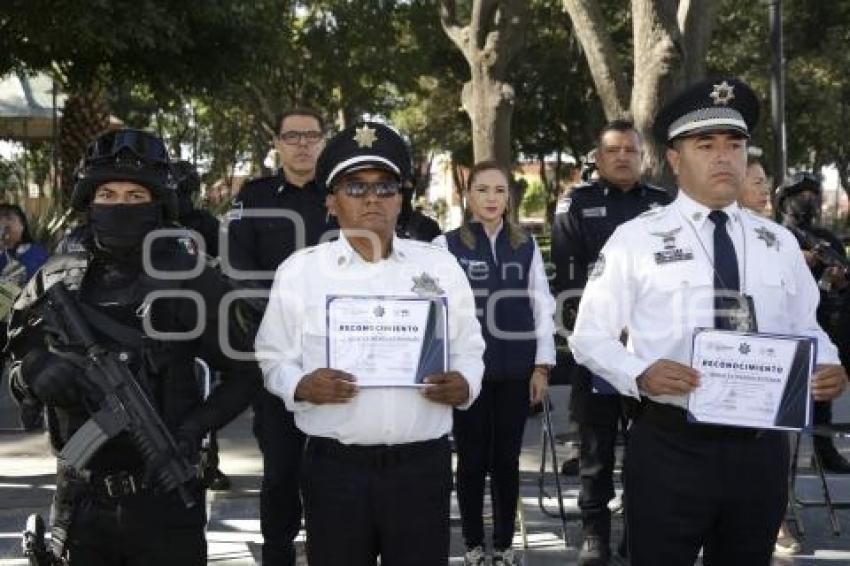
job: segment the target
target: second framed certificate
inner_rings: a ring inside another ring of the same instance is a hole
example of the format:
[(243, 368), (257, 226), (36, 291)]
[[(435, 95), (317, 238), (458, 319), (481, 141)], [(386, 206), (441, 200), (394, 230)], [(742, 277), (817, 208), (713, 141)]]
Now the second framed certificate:
[(700, 386), (690, 394), (688, 402), (689, 418), (695, 422), (768, 429), (799, 430), (809, 425), (811, 410), (810, 378), (813, 370), (816, 352), (814, 339), (807, 337), (749, 333), (708, 329), (700, 329), (694, 334), (692, 367), (701, 373)]

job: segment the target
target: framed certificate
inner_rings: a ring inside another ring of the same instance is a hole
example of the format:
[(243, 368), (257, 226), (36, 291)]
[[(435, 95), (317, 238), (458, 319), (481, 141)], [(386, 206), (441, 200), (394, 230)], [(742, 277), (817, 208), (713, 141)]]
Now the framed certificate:
[(347, 372), (354, 375), (360, 387), (412, 387), (423, 386), (425, 376), (448, 371), (448, 339), (447, 303), (445, 297), (413, 297), (332, 295), (327, 298), (327, 313), (327, 367)]
[(693, 342), (692, 367), (701, 374), (700, 386), (689, 394), (688, 403), (689, 419), (694, 422), (767, 429), (799, 430), (811, 425), (811, 379), (816, 356), (816, 342), (813, 338), (794, 336), (726, 331), (711, 329), (697, 329)]

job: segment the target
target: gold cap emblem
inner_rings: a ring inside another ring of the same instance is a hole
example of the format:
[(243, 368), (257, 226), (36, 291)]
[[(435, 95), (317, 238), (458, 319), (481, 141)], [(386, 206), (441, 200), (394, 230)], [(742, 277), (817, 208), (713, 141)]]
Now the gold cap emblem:
[(709, 96), (713, 99), (715, 105), (728, 105), (731, 100), (735, 98), (734, 93), (734, 86), (729, 84), (725, 79), (722, 83), (713, 85), (713, 89)]
[(377, 139), (376, 130), (364, 124), (361, 128), (356, 128), (354, 138), (359, 148), (371, 148), (374, 143)]

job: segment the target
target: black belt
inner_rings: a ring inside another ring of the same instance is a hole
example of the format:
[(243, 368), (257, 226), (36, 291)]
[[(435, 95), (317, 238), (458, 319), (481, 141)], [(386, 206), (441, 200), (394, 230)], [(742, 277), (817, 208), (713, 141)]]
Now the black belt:
[(85, 470), (79, 473), (69, 469), (66, 473), (71, 481), (83, 484), (100, 499), (118, 499), (132, 496), (149, 491), (150, 487), (144, 479), (144, 474), (140, 471), (121, 470), (106, 472)]
[(712, 440), (733, 439), (754, 439), (762, 437), (765, 431), (761, 429), (715, 425), (703, 424), (688, 421), (686, 410), (682, 408), (668, 404), (656, 402), (644, 397), (641, 401), (640, 413), (637, 418), (653, 424), (665, 430), (688, 435), (697, 438)]
[(307, 439), (306, 452), (311, 454), (331, 457), (346, 462), (379, 467), (386, 467), (396, 465), (423, 457), (429, 456), (442, 449), (448, 449), (449, 445), (446, 436), (430, 440), (393, 445), (347, 445), (333, 439), (322, 437), (312, 436)]

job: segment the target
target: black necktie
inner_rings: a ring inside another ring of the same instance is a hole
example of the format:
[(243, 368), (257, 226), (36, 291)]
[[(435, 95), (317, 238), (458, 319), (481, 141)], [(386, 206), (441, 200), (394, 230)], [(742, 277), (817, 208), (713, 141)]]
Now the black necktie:
[(720, 210), (712, 210), (707, 217), (714, 223), (714, 287), (716, 292), (715, 301), (715, 327), (719, 329), (730, 329), (734, 328), (728, 316), (723, 316), (723, 312), (738, 306), (739, 300), (729, 295), (731, 293), (740, 291), (740, 286), (737, 257), (734, 247), (726, 227), (729, 218), (727, 214)]

